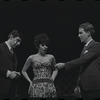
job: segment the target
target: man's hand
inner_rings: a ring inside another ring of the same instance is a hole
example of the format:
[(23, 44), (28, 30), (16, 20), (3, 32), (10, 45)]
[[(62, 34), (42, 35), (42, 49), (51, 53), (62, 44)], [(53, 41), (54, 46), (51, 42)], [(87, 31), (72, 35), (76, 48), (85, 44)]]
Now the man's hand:
[(61, 69), (62, 68), (65, 66), (65, 63), (57, 63), (55, 66), (55, 68)]
[(20, 76), (20, 72), (12, 71), (11, 71), (10, 75), (8, 77), (12, 79), (13, 79)]
[(81, 93), (80, 88), (78, 85), (74, 90), (74, 92), (76, 96), (76, 97), (80, 98), (81, 97)]
[(20, 72), (16, 72), (17, 76), (15, 77), (16, 79), (20, 77), (21, 73), (20, 75)]

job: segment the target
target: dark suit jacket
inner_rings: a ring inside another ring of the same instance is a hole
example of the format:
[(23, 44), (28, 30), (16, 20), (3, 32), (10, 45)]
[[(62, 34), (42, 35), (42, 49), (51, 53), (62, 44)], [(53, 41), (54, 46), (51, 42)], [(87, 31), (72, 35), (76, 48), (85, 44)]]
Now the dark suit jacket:
[(79, 58), (74, 60), (73, 60), (69, 62), (66, 62), (65, 67), (67, 69), (69, 69), (74, 68), (79, 66), (80, 67), (81, 65), (80, 80), (80, 81), (84, 90), (89, 90), (100, 89), (100, 43), (96, 42), (97, 41), (92, 40), (88, 45), (86, 48), (85, 52), (81, 54), (83, 55)]
[(10, 78), (6, 77), (7, 71), (8, 70), (12, 71), (16, 70), (17, 66), (17, 61), (15, 53), (14, 55), (12, 55), (7, 46), (5, 43), (1, 43), (0, 46), (0, 94), (5, 93), (7, 93), (9, 91), (11, 84), (12, 80)]

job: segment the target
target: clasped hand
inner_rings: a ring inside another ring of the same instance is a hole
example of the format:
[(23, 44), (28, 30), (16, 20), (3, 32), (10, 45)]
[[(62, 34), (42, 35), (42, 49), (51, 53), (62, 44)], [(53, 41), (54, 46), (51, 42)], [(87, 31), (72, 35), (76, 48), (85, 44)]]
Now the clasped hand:
[(14, 78), (18, 78), (20, 76), (20, 72), (12, 71), (11, 72), (9, 76), (9, 78), (14, 79)]

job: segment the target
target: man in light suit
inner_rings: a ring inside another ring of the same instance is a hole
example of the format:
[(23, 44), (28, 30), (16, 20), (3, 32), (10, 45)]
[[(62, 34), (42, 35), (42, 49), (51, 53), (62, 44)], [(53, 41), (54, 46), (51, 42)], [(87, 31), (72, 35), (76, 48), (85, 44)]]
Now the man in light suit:
[(85, 43), (85, 45), (81, 53), (81, 56), (77, 59), (64, 63), (60, 63), (56, 64), (55, 68), (56, 66), (59, 70), (60, 69), (64, 67), (68, 70), (72, 69), (73, 68), (80, 67), (80, 71), (78, 80), (78, 84), (80, 88), (81, 92), (82, 99), (83, 98), (87, 100), (91, 100), (95, 98), (100, 98), (100, 43), (93, 40), (92, 36), (95, 32), (93, 25), (87, 22), (82, 24), (79, 27), (79, 32), (78, 37), (80, 38), (81, 42)]
[(10, 98), (14, 99), (15, 98), (15, 94), (16, 88), (15, 89), (16, 85), (16, 79), (20, 76), (20, 72), (18, 72), (16, 71), (17, 67), (17, 61), (16, 54), (15, 54), (13, 49), (17, 46), (20, 45), (21, 40), (20, 35), (17, 30), (13, 30), (8, 36), (8, 40), (2, 43), (0, 43), (0, 100), (5, 98)]

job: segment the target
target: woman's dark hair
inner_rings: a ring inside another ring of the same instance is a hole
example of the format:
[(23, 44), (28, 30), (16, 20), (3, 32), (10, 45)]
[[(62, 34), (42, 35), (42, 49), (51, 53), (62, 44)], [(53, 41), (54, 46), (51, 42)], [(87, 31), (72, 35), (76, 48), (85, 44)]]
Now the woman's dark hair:
[(42, 44), (48, 45), (49, 41), (49, 38), (46, 33), (42, 33), (40, 34), (35, 36), (34, 40), (34, 44), (36, 48), (39, 48), (39, 45)]

